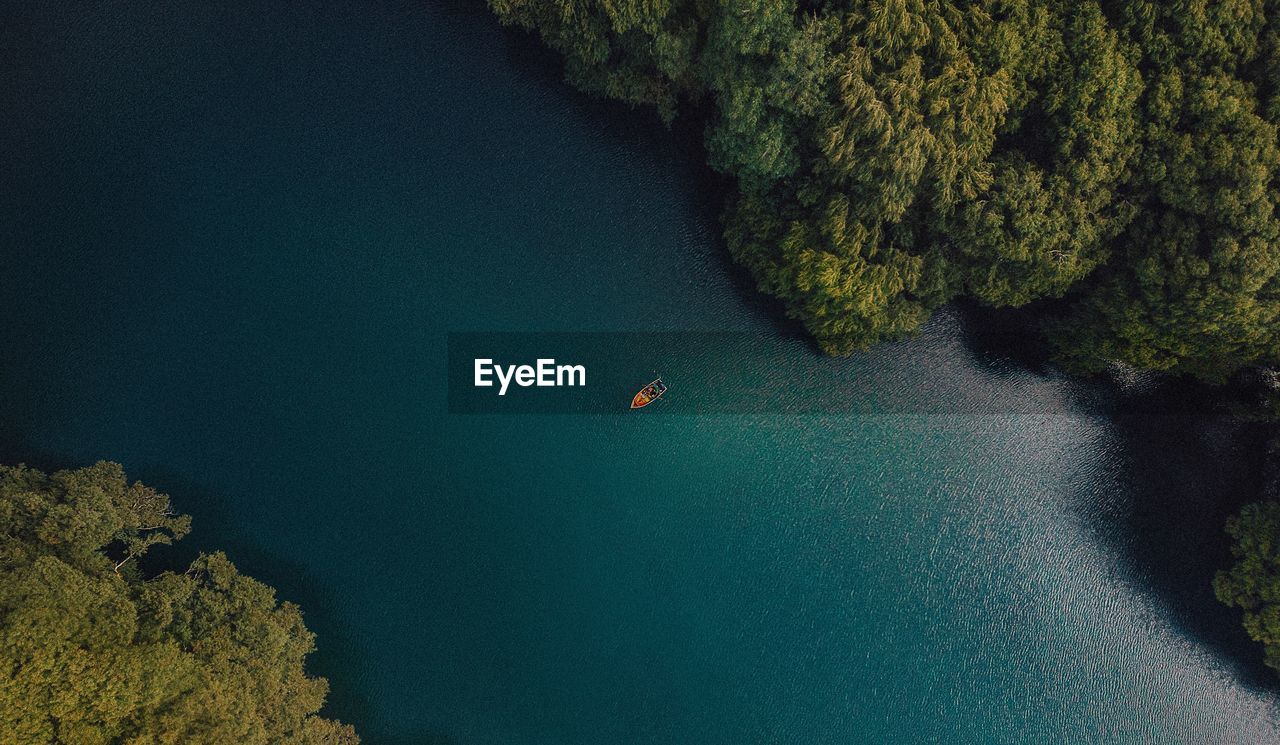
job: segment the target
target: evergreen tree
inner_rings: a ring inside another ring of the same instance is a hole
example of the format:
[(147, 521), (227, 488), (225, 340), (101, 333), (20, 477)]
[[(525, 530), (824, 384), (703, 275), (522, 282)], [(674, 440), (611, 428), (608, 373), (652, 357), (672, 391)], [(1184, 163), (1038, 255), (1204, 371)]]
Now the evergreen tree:
[[(1157, 72), (1145, 96), (1144, 155), (1130, 192), (1141, 207), (1137, 217), (1118, 241), (1116, 256), (1083, 291), (1069, 314), (1051, 324), (1052, 338), (1066, 364), (1083, 371), (1096, 371), (1115, 358), (1148, 369), (1188, 373), (1212, 380), (1222, 380), (1245, 365), (1280, 360), (1280, 226), (1276, 213), (1276, 179), (1280, 162), (1276, 125), (1262, 117), (1254, 87), (1225, 71), (1219, 58), (1205, 71), (1203, 45), (1193, 45), (1180, 59), (1181, 66)], [(1161, 56), (1179, 48), (1163, 32), (1148, 41)], [(1240, 38), (1244, 33), (1216, 31), (1214, 38)]]
[[(993, 157), (994, 182), (976, 199), (966, 201), (940, 228), (956, 256), (964, 293), (996, 306), (1019, 306), (1043, 297), (1059, 297), (1110, 257), (1110, 243), (1133, 218), (1133, 209), (1117, 194), (1131, 174), (1130, 168), (1138, 149), (1138, 100), (1142, 87), (1134, 48), (1124, 44), (1094, 2), (1069, 2), (1026, 19), (1018, 59), (1010, 61), (1022, 72), (1024, 93), (1003, 146)], [(1008, 54), (1013, 45), (996, 40), (996, 53)]]

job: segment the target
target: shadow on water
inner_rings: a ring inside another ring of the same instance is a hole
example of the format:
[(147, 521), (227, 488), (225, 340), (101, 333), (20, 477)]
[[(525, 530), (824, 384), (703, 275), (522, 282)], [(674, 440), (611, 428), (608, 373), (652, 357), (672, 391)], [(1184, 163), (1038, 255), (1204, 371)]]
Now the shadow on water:
[(1280, 682), (1262, 663), (1261, 648), (1245, 635), (1238, 610), (1227, 608), (1215, 599), (1211, 584), (1216, 572), (1230, 565), (1229, 538), (1224, 531), (1225, 521), (1245, 504), (1260, 498), (1266, 429), (1260, 425), (1241, 423), (1225, 415), (1186, 417), (1121, 414), (1113, 420), (1125, 453), (1122, 478), (1129, 486), (1127, 511), (1118, 516), (1095, 516), (1103, 529), (1112, 528), (1113, 541), (1130, 561), (1137, 574), (1160, 593), (1179, 628), (1231, 663), (1242, 681), (1251, 687), (1280, 693)]
[(1039, 338), (1033, 313), (1023, 310), (995, 309), (970, 301), (958, 301), (953, 304), (961, 320), (962, 342), (969, 354), (998, 375), (1029, 372), (1042, 376), (1048, 375), (1052, 369), (1049, 357), (1042, 346), (1035, 341)]
[[(1141, 392), (1128, 392), (1100, 378), (1073, 383), (1075, 398), (1086, 409), (1101, 395), (1113, 410), (1109, 415), (1121, 451), (1113, 466), (1122, 492), (1118, 503), (1085, 506), (1082, 518), (1116, 551), (1134, 584), (1154, 590), (1176, 628), (1215, 654), (1249, 687), (1280, 695), (1280, 680), (1262, 664), (1261, 649), (1243, 632), (1239, 611), (1225, 607), (1215, 599), (1211, 584), (1216, 572), (1230, 565), (1229, 537), (1223, 532), (1227, 518), (1260, 496), (1267, 430), (1264, 425), (1242, 422), (1226, 413), (1234, 400), (1230, 390), (1184, 380), (1166, 380), (1143, 386)], [(964, 342), (968, 352), (1000, 374), (1018, 371), (1047, 376), (1054, 368), (1038, 339), (1034, 312), (1000, 311), (960, 303)]]

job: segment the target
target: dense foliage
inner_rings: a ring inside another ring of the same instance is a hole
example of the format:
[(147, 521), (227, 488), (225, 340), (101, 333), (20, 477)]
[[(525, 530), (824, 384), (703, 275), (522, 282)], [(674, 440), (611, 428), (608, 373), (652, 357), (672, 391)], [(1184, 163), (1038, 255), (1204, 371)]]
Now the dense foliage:
[(489, 0), (502, 21), (535, 30), (565, 57), (568, 78), (588, 91), (655, 108), (669, 120), (683, 102), (701, 102), (710, 115), (705, 139), (712, 166), (734, 177), (738, 187), (724, 216), (729, 250), (834, 354), (912, 333), (943, 302), (964, 295), (995, 306), (1021, 306), (1041, 298), (1064, 298), (1045, 325), (1061, 361), (1079, 371), (1097, 370), (1112, 361), (1221, 379), (1243, 365), (1280, 360), (1280, 229), (1275, 206), (1280, 110), (1280, 0), (870, 0), (854, 3), (776, 0)]
[(1230, 569), (1219, 573), (1214, 582), (1215, 593), (1221, 602), (1244, 609), (1244, 625), (1251, 638), (1264, 644), (1266, 664), (1280, 672), (1280, 502), (1266, 501), (1248, 505), (1228, 522), (1227, 530), (1233, 539), (1232, 553), (1236, 562)]
[(40, 743), (147, 745), (228, 744), (353, 745), (359, 741), (351, 728), (316, 716), (328, 690), (325, 680), (307, 677), (302, 664), (314, 644), (296, 605), (277, 603), (272, 589), (239, 573), (222, 553), (199, 557), (184, 573), (142, 577), (136, 563), (149, 547), (181, 538), (189, 530), (189, 519), (172, 512), (168, 497), (138, 483), (129, 484), (118, 464), (100, 463), (93, 467), (49, 475), (24, 467), (0, 467), (0, 723), (0, 744), (29, 745)]

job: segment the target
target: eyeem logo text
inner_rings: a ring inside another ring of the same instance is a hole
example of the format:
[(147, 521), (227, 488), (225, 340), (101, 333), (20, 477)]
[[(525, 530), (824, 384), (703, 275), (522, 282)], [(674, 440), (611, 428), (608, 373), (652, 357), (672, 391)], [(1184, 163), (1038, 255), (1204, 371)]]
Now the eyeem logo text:
[(549, 387), (586, 386), (586, 371), (583, 365), (557, 365), (554, 359), (539, 358), (534, 365), (512, 365), (506, 366), (494, 364), (494, 360), (485, 358), (474, 358), (474, 386), (479, 387), (493, 387), (496, 379), (499, 388), (498, 395), (504, 396), (512, 382), (521, 387)]

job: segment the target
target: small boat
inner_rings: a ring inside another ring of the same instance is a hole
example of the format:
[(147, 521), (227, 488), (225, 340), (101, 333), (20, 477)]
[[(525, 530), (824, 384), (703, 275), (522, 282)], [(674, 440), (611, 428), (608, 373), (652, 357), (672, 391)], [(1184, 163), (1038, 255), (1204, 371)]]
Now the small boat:
[(630, 409), (636, 409), (644, 407), (661, 397), (668, 389), (665, 383), (659, 378), (647, 385), (634, 395)]

